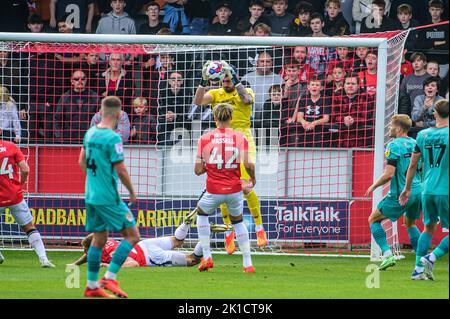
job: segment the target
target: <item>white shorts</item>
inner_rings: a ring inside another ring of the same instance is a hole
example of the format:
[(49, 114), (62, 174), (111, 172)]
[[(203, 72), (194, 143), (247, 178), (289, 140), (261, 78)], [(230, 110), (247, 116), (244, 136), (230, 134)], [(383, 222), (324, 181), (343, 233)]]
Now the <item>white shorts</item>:
[(227, 205), (228, 210), (231, 216), (238, 216), (243, 214), (243, 201), (244, 199), (242, 191), (230, 194), (211, 194), (206, 191), (200, 200), (197, 205), (203, 212), (209, 215), (213, 214), (216, 209), (223, 203)]
[(3, 214), (7, 207), (8, 208), (9, 208), (14, 218), (16, 223), (20, 226), (23, 226), (28, 224), (32, 222), (32, 215), (27, 204), (25, 200), (24, 200), (18, 204), (10, 206), (2, 207), (0, 207), (0, 215)]
[(170, 237), (164, 237), (160, 238), (152, 238), (143, 240), (138, 243), (144, 252), (146, 259), (146, 266), (172, 266), (172, 258), (173, 250), (172, 252), (173, 245), (172, 241)]

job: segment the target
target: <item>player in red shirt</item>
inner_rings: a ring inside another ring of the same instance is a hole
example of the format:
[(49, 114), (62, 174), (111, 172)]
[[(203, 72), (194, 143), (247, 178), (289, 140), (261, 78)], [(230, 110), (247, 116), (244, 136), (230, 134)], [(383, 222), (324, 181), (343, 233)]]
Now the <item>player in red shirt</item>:
[(47, 268), (55, 267), (48, 259), (43, 242), (39, 232), (34, 225), (32, 221), (32, 215), (22, 193), (22, 185), (27, 181), (29, 173), (29, 168), (20, 149), (14, 143), (6, 141), (0, 140), (0, 215), (8, 208), (9, 208), (16, 222), (27, 235), (30, 244), (36, 252), (39, 258), (42, 267)]
[[(182, 246), (190, 228), (196, 213), (195, 209), (176, 230), (174, 236), (168, 236), (157, 238), (152, 238), (139, 241), (130, 252), (122, 267), (168, 266), (185, 266), (189, 267), (199, 264), (202, 256), (202, 249), (199, 242), (195, 247), (194, 252), (190, 254), (186, 254), (173, 250)], [(101, 257), (101, 265), (107, 267), (111, 261), (112, 255), (117, 248), (120, 242), (116, 240), (108, 240), (104, 246)], [(80, 265), (87, 262), (87, 254), (93, 238), (93, 234), (89, 234), (81, 243), (84, 248), (84, 254), (73, 264)], [(230, 229), (229, 225), (219, 225), (213, 224), (210, 231), (217, 232), (222, 232)]]
[[(206, 191), (197, 204), (197, 223), (199, 240), (203, 251), (203, 258), (199, 267), (199, 271), (204, 271), (214, 267), (210, 249), (210, 230), (209, 217), (223, 202), (227, 205), (238, 243), (243, 255), (244, 272), (254, 272), (250, 252), (250, 244), (248, 231), (243, 221), (243, 187), (248, 189), (254, 186), (256, 182), (255, 175), (255, 167), (248, 154), (248, 141), (244, 135), (230, 128), (234, 108), (228, 103), (221, 103), (216, 105), (213, 111), (217, 129), (200, 137), (198, 144), (197, 157), (195, 167), (195, 175), (201, 175), (207, 172), (206, 185)], [(240, 164), (242, 160), (251, 180), (251, 184), (242, 185), (240, 178)]]

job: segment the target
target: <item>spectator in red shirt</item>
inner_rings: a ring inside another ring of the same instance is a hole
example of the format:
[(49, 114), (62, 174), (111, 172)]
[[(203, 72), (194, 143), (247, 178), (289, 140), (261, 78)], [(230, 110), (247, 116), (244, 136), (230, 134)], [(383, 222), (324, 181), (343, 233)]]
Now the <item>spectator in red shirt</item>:
[(377, 80), (377, 53), (374, 51), (370, 51), (367, 55), (365, 59), (367, 67), (366, 71), (357, 73), (360, 78), (360, 86), (364, 89), (366, 93), (373, 96), (376, 94)]

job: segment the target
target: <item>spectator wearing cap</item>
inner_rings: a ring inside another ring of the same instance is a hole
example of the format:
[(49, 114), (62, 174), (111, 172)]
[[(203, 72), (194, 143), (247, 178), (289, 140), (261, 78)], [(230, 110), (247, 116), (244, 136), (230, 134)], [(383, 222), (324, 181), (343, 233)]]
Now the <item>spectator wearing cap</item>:
[(101, 18), (98, 24), (96, 31), (97, 34), (136, 34), (136, 28), (134, 20), (124, 11), (126, 4), (126, 0), (110, 0), (110, 5), (112, 9), (108, 14)]
[(164, 9), (165, 15), (164, 13), (163, 24), (168, 26), (173, 34), (190, 34), (189, 20), (185, 12), (184, 6), (187, 2), (187, 0), (164, 0), (165, 4)]
[(92, 33), (92, 23), (94, 15), (94, 0), (50, 0), (50, 27), (55, 28), (57, 25), (57, 20), (62, 17), (67, 15), (70, 21), (73, 26), (73, 31), (76, 33)]
[(217, 6), (216, 10), (216, 14), (218, 22), (211, 25), (208, 30), (208, 34), (211, 35), (221, 36), (222, 35), (237, 35), (238, 33), (234, 24), (231, 19), (232, 12), (231, 9), (231, 5), (227, 2), (222, 2)]
[(274, 0), (272, 7), (272, 13), (267, 16), (270, 21), (271, 26), (272, 30), (272, 35), (277, 36), (287, 36), (289, 32), (290, 26), (295, 17), (291, 14), (286, 12), (288, 5), (287, 0)]
[(373, 0), (371, 7), (371, 14), (366, 17), (362, 19), (360, 33), (371, 33), (391, 31), (398, 29), (395, 22), (387, 16), (385, 16), (386, 3), (385, 0)]
[(309, 3), (304, 1), (300, 1), (297, 5), (295, 9), (295, 19), (291, 23), (289, 29), (289, 36), (297, 36), (301, 37), (308, 36), (312, 34), (310, 27), (310, 20), (311, 16), (314, 11), (313, 6)]

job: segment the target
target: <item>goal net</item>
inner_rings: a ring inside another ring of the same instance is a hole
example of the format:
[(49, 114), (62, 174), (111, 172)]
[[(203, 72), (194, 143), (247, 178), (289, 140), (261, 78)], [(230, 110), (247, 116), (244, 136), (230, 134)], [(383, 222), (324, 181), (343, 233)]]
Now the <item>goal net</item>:
[[(256, 187), (263, 224), (270, 244), (265, 247), (256, 247), (255, 222), (246, 202), (243, 215), (255, 250), (262, 252), (315, 253), (368, 255), (371, 241), (367, 218), (372, 209), (372, 200), (363, 196), (372, 181), (388, 140), (386, 124), (397, 109), (397, 97), (405, 33), (388, 33), (361, 37), (333, 38), (234, 38), (170, 36), (123, 38), (119, 37), (78, 36), (71, 42), (55, 35), (13, 41), (3, 35), (0, 39), (2, 111), (8, 114), (9, 124), (2, 129), (2, 138), (17, 140), (32, 170), (24, 191), (35, 223), (49, 247), (66, 248), (78, 244), (85, 234), (84, 176), (78, 165), (78, 157), (85, 131), (100, 121), (99, 106), (102, 97), (114, 95), (122, 99), (123, 109), (117, 129), (124, 143), (125, 163), (128, 168), (138, 196), (138, 204), (131, 208), (143, 239), (170, 235), (194, 207), (205, 186), (205, 176), (197, 177), (193, 171), (198, 137), (215, 128), (212, 112), (213, 105), (197, 105), (193, 103), (204, 63), (209, 60), (225, 60), (234, 67), (243, 85), (254, 92), (250, 127), (256, 146)], [(24, 235), (15, 223), (10, 211), (6, 209), (0, 216), (0, 248), (27, 248)], [(387, 222), (384, 226), (389, 233), (392, 246), (399, 248), (396, 223)], [(212, 240), (217, 249), (223, 248), (224, 234), (216, 234)], [(197, 232), (195, 223), (186, 240), (195, 245)], [(223, 223), (218, 209), (210, 222)], [(221, 89), (222, 83), (210, 82), (209, 90)], [(128, 194), (121, 184), (120, 191), (125, 201)], [(380, 200), (381, 193), (374, 196), (374, 203)], [(376, 142), (377, 129), (382, 133)], [(240, 97), (235, 93), (231, 103)]]

